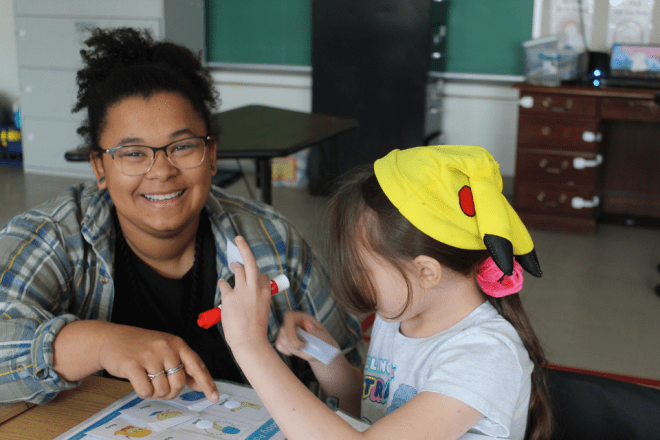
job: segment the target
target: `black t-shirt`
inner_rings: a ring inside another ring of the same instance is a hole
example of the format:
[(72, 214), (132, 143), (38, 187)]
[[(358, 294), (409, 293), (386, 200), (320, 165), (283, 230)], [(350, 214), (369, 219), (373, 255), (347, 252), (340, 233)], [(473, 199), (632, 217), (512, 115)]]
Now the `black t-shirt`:
[[(161, 276), (145, 263), (124, 243), (126, 251), (122, 250), (120, 237), (116, 239), (115, 266), (115, 293), (111, 322), (164, 332), (180, 336), (202, 358), (212, 377), (219, 379), (243, 382), (242, 377), (224, 339), (215, 325), (207, 330), (200, 327), (196, 323), (198, 314), (213, 307), (217, 281), (216, 254), (215, 242), (207, 214), (204, 209), (200, 217), (197, 240), (201, 240), (200, 257), (197, 283), (197, 299), (191, 307), (191, 292), (194, 282), (194, 267), (180, 279), (172, 279)], [(131, 268), (127, 267), (126, 252), (129, 256)]]

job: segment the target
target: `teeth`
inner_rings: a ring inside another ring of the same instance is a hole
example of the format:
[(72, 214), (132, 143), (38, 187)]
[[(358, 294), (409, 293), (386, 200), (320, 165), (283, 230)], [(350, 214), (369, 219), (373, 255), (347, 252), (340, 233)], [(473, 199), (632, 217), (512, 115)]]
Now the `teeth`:
[(179, 191), (181, 192), (174, 193), (167, 195), (143, 195), (146, 199), (153, 202), (154, 201), (160, 201), (171, 200), (177, 198), (183, 194), (183, 191)]

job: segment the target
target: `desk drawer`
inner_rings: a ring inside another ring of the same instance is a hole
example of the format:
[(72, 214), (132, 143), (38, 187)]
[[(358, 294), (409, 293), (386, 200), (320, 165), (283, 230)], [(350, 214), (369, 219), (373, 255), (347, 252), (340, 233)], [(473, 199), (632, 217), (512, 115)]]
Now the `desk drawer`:
[(599, 150), (599, 125), (597, 120), (572, 120), (568, 118), (560, 120), (546, 118), (542, 119), (532, 118), (526, 118), (521, 116), (519, 122), (518, 145), (519, 149), (538, 149), (591, 153), (596, 154)]
[(660, 122), (660, 105), (656, 104), (653, 99), (636, 99), (614, 98), (603, 98), (601, 104), (601, 119), (628, 120), (642, 122)]
[(600, 160), (593, 154), (575, 156), (542, 152), (530, 152), (523, 150), (518, 153), (515, 173), (516, 183), (520, 181), (543, 184), (592, 187), (596, 186), (602, 158)]
[(521, 116), (525, 114), (546, 114), (563, 115), (579, 117), (595, 117), (597, 114), (597, 98), (562, 94), (538, 93), (534, 93), (520, 92), (521, 103), (520, 112)]
[(589, 202), (594, 200), (595, 192), (595, 188), (581, 187), (572, 187), (561, 185), (553, 185), (533, 184), (516, 180), (516, 186), (514, 194), (514, 205), (517, 210), (532, 211), (549, 214), (564, 215), (568, 215), (573, 217), (590, 218), (594, 217), (594, 208), (573, 208), (572, 203), (574, 198)]

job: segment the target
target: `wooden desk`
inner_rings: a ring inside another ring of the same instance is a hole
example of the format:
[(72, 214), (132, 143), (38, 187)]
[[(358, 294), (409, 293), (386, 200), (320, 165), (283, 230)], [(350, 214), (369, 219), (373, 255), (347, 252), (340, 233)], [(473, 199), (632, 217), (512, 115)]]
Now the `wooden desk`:
[(128, 382), (102, 377), (90, 376), (76, 389), (61, 392), (50, 403), (39, 406), (34, 406), (6, 421), (0, 424), (0, 438), (4, 440), (50, 440), (72, 428), (132, 391), (132, 386)]
[[(650, 89), (602, 88), (570, 86), (548, 87), (523, 84), (514, 86), (520, 90), (521, 104), (520, 110), (514, 195), (514, 207), (529, 228), (566, 232), (583, 233), (594, 231), (599, 218), (660, 218), (660, 105), (655, 99), (659, 91)], [(587, 165), (581, 169), (580, 162)]]
[[(354, 120), (318, 114), (293, 111), (257, 105), (251, 105), (219, 113), (215, 117), (220, 126), (220, 134), (218, 138), (217, 156), (219, 159), (234, 158), (238, 159), (245, 158), (257, 161), (258, 181), (261, 187), (261, 199), (266, 203), (271, 204), (271, 167), (270, 160), (275, 157), (284, 157), (306, 148), (320, 145), (325, 142), (330, 143), (330, 151), (336, 152), (337, 136), (360, 126)], [(335, 153), (330, 157), (324, 157), (326, 170), (334, 177), (339, 172)]]

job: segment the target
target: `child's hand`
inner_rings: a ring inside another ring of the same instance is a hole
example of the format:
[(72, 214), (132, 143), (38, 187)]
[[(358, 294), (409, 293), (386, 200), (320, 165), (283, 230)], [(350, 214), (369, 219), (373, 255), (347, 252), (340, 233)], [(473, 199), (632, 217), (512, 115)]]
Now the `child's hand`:
[(305, 341), (300, 338), (296, 332), (296, 328), (300, 328), (339, 349), (340, 348), (338, 344), (321, 324), (317, 320), (307, 313), (296, 311), (288, 311), (285, 316), (283, 323), (278, 334), (275, 346), (280, 353), (289, 356), (294, 355), (303, 359), (309, 362), (319, 362), (317, 359), (300, 350), (305, 347)]
[(232, 263), (235, 279), (235, 285), (233, 289), (225, 280), (221, 279), (217, 282), (222, 295), (222, 324), (226, 341), (233, 350), (243, 346), (250, 346), (257, 343), (267, 341), (267, 325), (270, 313), (270, 282), (266, 275), (260, 273), (254, 257), (248, 245), (243, 237), (237, 236), (235, 241), (244, 262), (244, 267), (238, 263)]

